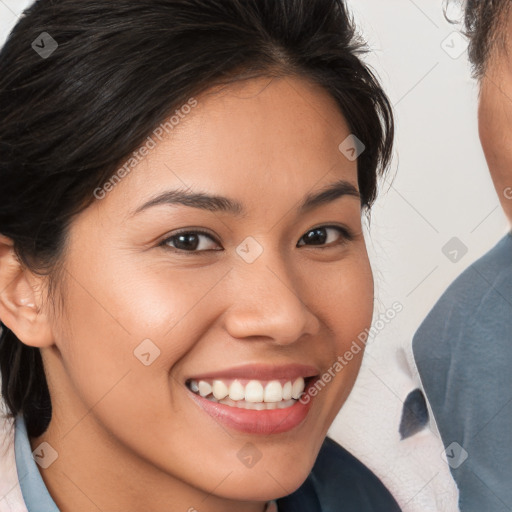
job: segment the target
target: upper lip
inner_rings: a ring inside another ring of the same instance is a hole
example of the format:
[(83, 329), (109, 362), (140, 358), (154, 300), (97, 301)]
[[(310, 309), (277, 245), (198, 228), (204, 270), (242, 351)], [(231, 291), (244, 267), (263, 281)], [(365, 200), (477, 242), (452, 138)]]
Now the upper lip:
[(319, 369), (311, 365), (295, 364), (275, 365), (263, 364), (248, 364), (226, 369), (222, 369), (189, 377), (187, 380), (206, 380), (226, 378), (227, 379), (232, 379), (236, 378), (262, 380), (285, 379), (294, 379), (300, 377), (306, 378), (315, 376), (319, 374)]

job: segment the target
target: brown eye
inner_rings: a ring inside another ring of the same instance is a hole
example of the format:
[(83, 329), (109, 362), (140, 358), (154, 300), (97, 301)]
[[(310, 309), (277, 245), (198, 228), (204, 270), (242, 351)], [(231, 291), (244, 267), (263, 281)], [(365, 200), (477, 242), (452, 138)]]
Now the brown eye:
[[(351, 234), (347, 229), (337, 226), (319, 226), (321, 227), (314, 228), (308, 231), (301, 239), (312, 245), (328, 245), (328, 247), (336, 246), (347, 243), (349, 241), (353, 238)], [(329, 236), (329, 230), (336, 232), (341, 235), (336, 242), (336, 236)]]
[(203, 240), (208, 239), (215, 242), (213, 238), (209, 233), (202, 231), (182, 231), (171, 236), (162, 241), (160, 245), (174, 249), (177, 251), (190, 252), (203, 252), (216, 249), (208, 248), (208, 243)]

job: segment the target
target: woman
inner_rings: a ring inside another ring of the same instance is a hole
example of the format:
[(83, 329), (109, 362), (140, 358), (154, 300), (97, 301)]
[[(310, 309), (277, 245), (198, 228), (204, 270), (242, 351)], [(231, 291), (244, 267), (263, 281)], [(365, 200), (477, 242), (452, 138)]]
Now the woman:
[(373, 281), (360, 220), (375, 199), (377, 179), (387, 166), (392, 148), (393, 123), (390, 105), (377, 80), (358, 57), (365, 49), (341, 0), (120, 0), (113, 4), (97, 0), (39, 0), (21, 17), (0, 54), (0, 179), (0, 316), (3, 328), (0, 349), (3, 397), (13, 421), (16, 467), (28, 511), (269, 511), (400, 510), (389, 493), (369, 470), (325, 435), (351, 390), (361, 364), (361, 350), (344, 366), (336, 360), (372, 322)]

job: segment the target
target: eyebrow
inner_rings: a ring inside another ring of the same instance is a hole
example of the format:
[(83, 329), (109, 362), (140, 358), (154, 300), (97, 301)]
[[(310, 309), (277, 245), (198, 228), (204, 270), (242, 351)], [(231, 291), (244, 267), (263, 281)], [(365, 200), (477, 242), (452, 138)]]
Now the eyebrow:
[[(130, 213), (130, 217), (157, 205), (173, 205), (177, 204), (209, 211), (230, 213), (239, 217), (246, 215), (246, 211), (243, 205), (239, 202), (233, 199), (227, 197), (216, 195), (210, 195), (204, 192), (191, 192), (180, 190), (171, 190), (162, 193), (146, 202)], [(355, 197), (361, 200), (360, 194), (356, 187), (351, 183), (345, 180), (340, 180), (326, 186), (319, 191), (308, 194), (303, 201), (297, 208), (298, 213), (305, 213), (321, 205), (325, 205), (345, 196), (350, 196)]]

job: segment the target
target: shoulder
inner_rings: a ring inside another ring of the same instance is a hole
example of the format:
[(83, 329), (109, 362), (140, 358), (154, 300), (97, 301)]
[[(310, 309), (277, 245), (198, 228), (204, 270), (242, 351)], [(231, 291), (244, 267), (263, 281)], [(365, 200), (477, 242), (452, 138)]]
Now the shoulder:
[(510, 283), (512, 278), (512, 232), (510, 232), (499, 240), (498, 243), (485, 254), (478, 259), (471, 265), (455, 280), (450, 288), (453, 289), (471, 287), (484, 292), (491, 286), (500, 283)]
[(510, 322), (511, 315), (503, 315), (503, 308), (510, 310), (512, 306), (512, 302), (509, 298), (512, 294), (512, 233), (507, 233), (492, 249), (482, 256), (461, 273), (450, 285), (435, 304), (418, 329), (414, 337), (413, 346), (418, 344), (419, 340), (424, 337), (431, 338), (435, 335), (439, 338), (451, 335), (449, 331), (451, 325), (456, 326), (458, 331), (461, 325), (468, 326), (480, 318), (493, 323), (492, 317), (496, 317), (502, 321)]
[(300, 488), (289, 496), (278, 501), (280, 512), (338, 512), (342, 503), (343, 509), (347, 510), (371, 512), (401, 512), (400, 508), (391, 494), (374, 473), (344, 448), (330, 437), (326, 437), (309, 476)]
[(495, 246), (477, 260), (471, 265), (454, 281), (454, 285), (457, 284), (461, 285), (470, 279), (478, 278), (478, 285), (484, 288), (496, 282), (505, 281), (509, 280), (512, 275), (512, 232), (509, 232), (497, 242)]
[(507, 370), (511, 352), (510, 333), (512, 329), (512, 237), (509, 232), (493, 248), (464, 271), (448, 288), (425, 318), (413, 336), (412, 345), (414, 357), (423, 386), (434, 412), (445, 428), (455, 428), (454, 414), (456, 410), (465, 411), (478, 403), (480, 408), (493, 406), (493, 399), (512, 383), (512, 374)]
[(494, 285), (502, 283), (510, 283), (512, 279), (512, 233), (507, 233), (496, 245), (467, 268), (456, 278), (443, 295), (441, 299), (447, 300), (454, 295), (460, 295), (467, 291), (472, 291), (474, 295), (485, 295), (488, 289)]

